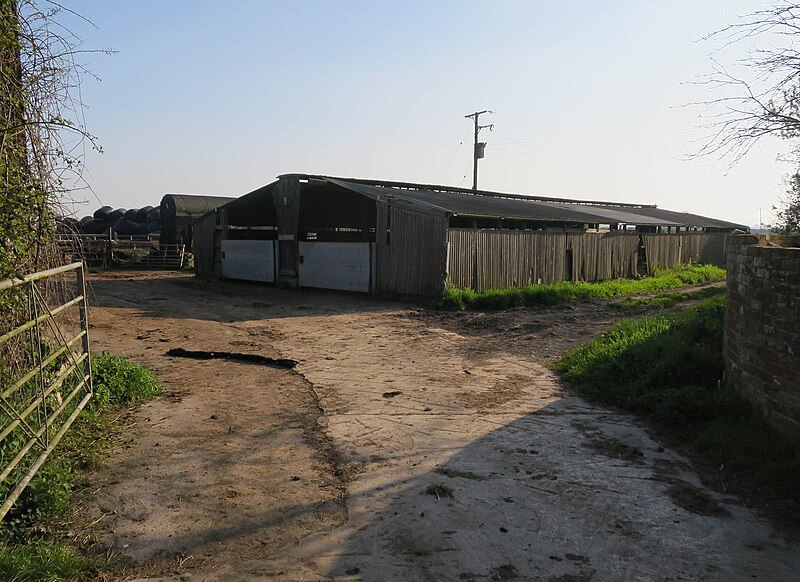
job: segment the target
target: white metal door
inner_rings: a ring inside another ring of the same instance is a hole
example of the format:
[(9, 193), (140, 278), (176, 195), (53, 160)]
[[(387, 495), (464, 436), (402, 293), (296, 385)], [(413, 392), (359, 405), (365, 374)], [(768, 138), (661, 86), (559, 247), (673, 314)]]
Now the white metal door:
[(272, 283), (276, 282), (275, 273), (275, 243), (271, 240), (222, 240), (222, 270), (224, 278), (246, 280)]
[(371, 286), (373, 243), (337, 242), (299, 242), (299, 286), (362, 292), (370, 292)]

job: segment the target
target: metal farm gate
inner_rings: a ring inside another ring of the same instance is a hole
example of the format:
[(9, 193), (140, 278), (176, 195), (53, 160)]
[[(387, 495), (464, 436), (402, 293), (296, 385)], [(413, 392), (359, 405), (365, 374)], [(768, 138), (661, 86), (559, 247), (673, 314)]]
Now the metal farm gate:
[(83, 264), (76, 262), (68, 265), (32, 274), (19, 279), (0, 280), (0, 299), (20, 305), (27, 309), (27, 320), (13, 323), (14, 328), (0, 336), (0, 500), (0, 521), (4, 518), (91, 398), (92, 389), (85, 282)]

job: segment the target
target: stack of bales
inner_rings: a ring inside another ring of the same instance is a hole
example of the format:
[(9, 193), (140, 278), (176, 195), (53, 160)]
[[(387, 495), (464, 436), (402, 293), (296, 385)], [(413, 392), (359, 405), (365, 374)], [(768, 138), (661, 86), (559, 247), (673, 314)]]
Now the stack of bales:
[(105, 234), (110, 228), (115, 234), (124, 236), (135, 235), (147, 235), (161, 230), (160, 207), (147, 206), (137, 209), (114, 209), (109, 206), (103, 206), (95, 211), (92, 216), (86, 216), (79, 220), (76, 227), (79, 232), (86, 234)]

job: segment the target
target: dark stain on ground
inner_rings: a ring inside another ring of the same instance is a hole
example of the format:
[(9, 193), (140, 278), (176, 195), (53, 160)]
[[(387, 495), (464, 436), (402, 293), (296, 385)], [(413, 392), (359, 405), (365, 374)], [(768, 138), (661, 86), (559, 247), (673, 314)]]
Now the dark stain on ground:
[(577, 574), (565, 574), (549, 578), (549, 582), (587, 582), (591, 581), (595, 573), (595, 570), (591, 570), (587, 571), (582, 571)]
[(286, 369), (292, 369), (297, 365), (297, 361), (291, 359), (281, 358), (272, 358), (256, 354), (250, 354), (220, 351), (216, 352), (186, 350), (182, 348), (174, 348), (167, 351), (166, 355), (170, 357), (181, 357), (204, 360), (215, 359), (224, 359), (247, 363), (258, 364)]
[(494, 569), (491, 574), (490, 577), (491, 580), (510, 580), (518, 577), (517, 568), (512, 564), (504, 564)]
[(673, 502), (676, 505), (693, 513), (705, 516), (719, 517), (730, 516), (729, 511), (722, 506), (704, 492), (685, 482), (677, 482), (669, 488), (667, 492)]
[(486, 477), (475, 473), (453, 469), (444, 467), (440, 467), (435, 470), (438, 473), (451, 478), (461, 478), (480, 481), (486, 479)]
[(639, 449), (606, 436), (597, 435), (592, 437), (587, 446), (597, 452), (612, 458), (618, 458), (636, 464), (643, 464), (643, 452)]

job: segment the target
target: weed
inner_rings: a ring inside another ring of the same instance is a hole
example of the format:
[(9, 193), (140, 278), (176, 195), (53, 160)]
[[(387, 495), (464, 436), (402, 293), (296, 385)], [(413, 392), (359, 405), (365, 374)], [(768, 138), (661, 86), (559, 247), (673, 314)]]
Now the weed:
[(476, 309), (496, 310), (521, 306), (542, 305), (551, 305), (565, 302), (628, 296), (637, 294), (652, 293), (678, 288), (686, 285), (705, 283), (724, 279), (726, 271), (712, 265), (701, 265), (689, 264), (666, 269), (656, 269), (653, 276), (641, 279), (618, 279), (601, 281), (592, 283), (582, 282), (565, 282), (537, 285), (532, 285), (516, 288), (494, 289), (479, 292), (469, 289), (460, 289), (450, 286), (446, 288), (439, 303), (440, 308), (455, 310)]
[(55, 582), (63, 580), (81, 580), (88, 579), (93, 569), (91, 564), (69, 545), (55, 542), (37, 541), (20, 546), (14, 546), (0, 543), (0, 579), (9, 582)]
[(660, 428), (679, 438), (738, 476), (757, 485), (768, 486), (780, 495), (800, 501), (800, 490), (795, 486), (800, 478), (800, 452), (779, 435), (749, 404), (719, 385), (723, 370), (722, 347), (724, 296), (708, 298), (682, 313), (649, 316), (635, 321), (622, 321), (595, 339), (567, 353), (554, 367), (573, 385), (601, 401), (623, 407), (648, 417)]
[(430, 483), (426, 488), (424, 492), (425, 494), (438, 497), (437, 499), (447, 498), (454, 499), (454, 492), (452, 488), (446, 485), (438, 483)]
[(94, 396), (90, 403), (90, 409), (96, 410), (106, 406), (133, 404), (143, 401), (158, 394), (159, 390), (158, 382), (154, 374), (149, 370), (129, 361), (125, 358), (104, 353), (92, 360), (92, 371)]

